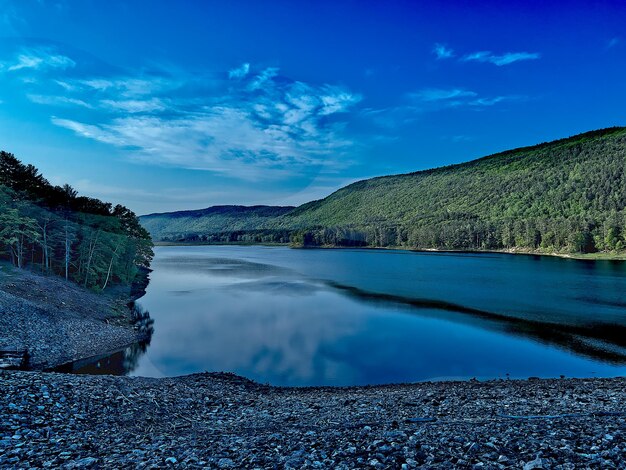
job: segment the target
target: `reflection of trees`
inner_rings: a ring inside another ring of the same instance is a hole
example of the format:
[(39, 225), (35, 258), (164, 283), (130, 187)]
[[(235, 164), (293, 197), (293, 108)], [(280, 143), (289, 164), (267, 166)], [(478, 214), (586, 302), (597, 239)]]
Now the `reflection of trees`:
[(134, 302), (130, 303), (131, 315), (131, 320), (138, 336), (141, 340), (121, 350), (106, 356), (79, 361), (59, 367), (56, 370), (60, 372), (70, 372), (82, 374), (103, 375), (126, 375), (137, 368), (140, 358), (146, 353), (151, 341), (154, 330), (153, 324), (154, 320), (150, 318), (150, 313), (140, 305)]
[(534, 340), (545, 344), (552, 345), (584, 357), (616, 365), (626, 364), (626, 326), (620, 324), (598, 323), (591, 322), (584, 324), (555, 323), (529, 319), (492, 312), (434, 299), (414, 298), (382, 293), (372, 292), (334, 282), (327, 282), (328, 285), (355, 299), (367, 302), (375, 302), (390, 303), (407, 306), (415, 313), (422, 311), (433, 310), (448, 312), (447, 319), (458, 322), (471, 324), (482, 328), (502, 331)]
[(150, 313), (139, 304), (133, 301), (131, 309), (131, 316), (134, 326), (142, 340), (133, 344), (123, 351), (123, 374), (119, 375), (125, 375), (131, 372), (137, 367), (140, 357), (146, 353), (151, 341), (154, 330), (154, 320), (150, 318)]
[(141, 305), (135, 302), (131, 302), (131, 321), (134, 327), (138, 334), (143, 340), (144, 336), (149, 344), (154, 330), (153, 323), (154, 325), (154, 320), (150, 318), (150, 315), (148, 311), (144, 309)]

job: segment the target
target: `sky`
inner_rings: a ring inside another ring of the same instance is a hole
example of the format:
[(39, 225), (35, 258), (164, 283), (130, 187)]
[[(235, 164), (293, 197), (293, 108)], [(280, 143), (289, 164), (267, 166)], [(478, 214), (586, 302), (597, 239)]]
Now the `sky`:
[(368, 177), (409, 172), (466, 161), (505, 150), (626, 123), (626, 1), (501, 2), (497, 1), (314, 1), (0, 0), (0, 148), (39, 168), (53, 184), (69, 183), (83, 194), (126, 205), (139, 214), (231, 204), (296, 205), (325, 196), (351, 182)]

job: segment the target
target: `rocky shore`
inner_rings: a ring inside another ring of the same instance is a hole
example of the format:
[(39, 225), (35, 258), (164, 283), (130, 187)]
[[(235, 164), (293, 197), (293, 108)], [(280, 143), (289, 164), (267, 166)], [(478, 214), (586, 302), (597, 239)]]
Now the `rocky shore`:
[(206, 374), (160, 379), (7, 371), (0, 373), (0, 467), (5, 468), (331, 468), (458, 468), (486, 469), (591, 468), (613, 469), (626, 467), (626, 379), (558, 379), (552, 380), (443, 382), (351, 388), (283, 388), (264, 386), (230, 374)]
[(0, 351), (27, 351), (29, 368), (42, 370), (120, 349), (145, 338), (145, 331), (140, 331), (133, 323), (131, 312), (127, 304), (130, 297), (129, 288), (119, 288), (103, 294), (96, 294), (56, 276), (42, 276), (22, 270), (14, 269), (4, 263), (0, 268)]

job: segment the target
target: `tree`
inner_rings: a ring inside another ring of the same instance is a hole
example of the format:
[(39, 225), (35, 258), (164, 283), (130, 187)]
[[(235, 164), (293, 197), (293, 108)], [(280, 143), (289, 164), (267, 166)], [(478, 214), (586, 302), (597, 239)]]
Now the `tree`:
[(38, 225), (36, 220), (25, 216), (21, 216), (17, 209), (9, 209), (0, 214), (0, 242), (9, 248), (11, 253), (11, 257), (15, 265), (20, 268), (24, 267), (24, 257), (28, 242), (37, 242), (39, 238)]

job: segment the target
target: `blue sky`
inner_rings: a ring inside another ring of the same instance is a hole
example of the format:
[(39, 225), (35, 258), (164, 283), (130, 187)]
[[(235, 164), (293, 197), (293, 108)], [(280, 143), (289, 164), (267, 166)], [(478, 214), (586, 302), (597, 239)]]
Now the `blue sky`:
[(489, 2), (247, 1), (0, 0), (0, 147), (39, 167), (53, 183), (69, 182), (82, 193), (125, 204), (138, 213), (207, 207), (216, 204), (298, 204), (324, 196), (348, 183), (365, 177), (406, 172), (465, 161), (498, 151), (559, 138), (597, 128), (626, 124), (626, 2)]

